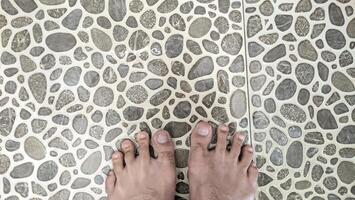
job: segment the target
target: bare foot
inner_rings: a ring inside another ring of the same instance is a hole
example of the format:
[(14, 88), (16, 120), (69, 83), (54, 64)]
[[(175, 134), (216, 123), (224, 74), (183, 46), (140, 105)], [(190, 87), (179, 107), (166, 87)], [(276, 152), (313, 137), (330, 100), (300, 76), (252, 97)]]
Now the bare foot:
[(212, 128), (207, 122), (199, 122), (192, 133), (191, 140), (191, 147), (189, 161), (189, 169), (188, 173), (190, 189), (190, 196), (191, 200), (252, 200), (257, 187), (257, 181), (258, 171), (253, 160), (252, 161), (253, 151), (250, 145), (241, 146), (243, 145), (244, 136), (240, 134), (236, 134), (232, 141), (232, 146), (229, 152), (226, 150), (227, 144), (228, 127), (224, 125), (220, 125), (217, 130), (217, 144), (214, 150), (208, 151), (207, 147), (211, 140), (212, 132)]
[(149, 135), (145, 132), (140, 132), (137, 136), (137, 141), (139, 145), (139, 155), (135, 157), (135, 146), (129, 139), (122, 141), (122, 152), (116, 152), (112, 155), (113, 169), (109, 174), (106, 180), (106, 191), (108, 195), (108, 200), (173, 200), (175, 195), (175, 186), (176, 182), (175, 177), (175, 160), (173, 143), (167, 131), (158, 131), (152, 138), (152, 144), (157, 158), (151, 158), (149, 151)]

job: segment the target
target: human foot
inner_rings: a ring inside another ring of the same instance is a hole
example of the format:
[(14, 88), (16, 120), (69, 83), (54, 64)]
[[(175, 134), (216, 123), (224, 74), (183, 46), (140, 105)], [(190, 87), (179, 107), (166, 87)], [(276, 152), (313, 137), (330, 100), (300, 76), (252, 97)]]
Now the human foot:
[(139, 154), (136, 158), (135, 154), (136, 150), (134, 145), (131, 141), (127, 139), (122, 142), (122, 152), (115, 152), (112, 156), (113, 168), (110, 172), (106, 180), (106, 191), (108, 195), (108, 200), (173, 200), (175, 195), (175, 160), (173, 143), (167, 131), (158, 131), (152, 138), (152, 144), (157, 158), (151, 158), (149, 151), (149, 135), (145, 132), (140, 132), (137, 136), (137, 141), (139, 145)]
[(254, 199), (254, 194), (257, 187), (257, 181), (258, 171), (253, 160), (252, 161), (253, 152), (252, 147), (248, 145), (243, 146), (244, 136), (236, 133), (232, 140), (232, 145), (230, 151), (226, 150), (227, 145), (228, 127), (224, 125), (220, 125), (217, 130), (217, 140), (216, 149), (209, 151), (208, 148), (208, 144), (210, 143), (212, 135), (212, 128), (207, 122), (199, 122), (193, 131), (191, 138), (191, 148), (189, 158), (189, 168), (188, 173), (190, 189), (190, 196), (191, 200), (249, 200)]

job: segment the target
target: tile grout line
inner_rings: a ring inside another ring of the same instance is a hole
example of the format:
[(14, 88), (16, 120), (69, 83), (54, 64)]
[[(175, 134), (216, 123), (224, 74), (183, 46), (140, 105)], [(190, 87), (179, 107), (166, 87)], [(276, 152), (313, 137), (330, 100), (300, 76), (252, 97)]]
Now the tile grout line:
[(250, 101), (249, 82), (248, 70), (247, 51), (247, 44), (246, 39), (247, 41), (246, 32), (245, 14), (244, 5), (245, 1), (243, 0), (241, 0), (242, 8), (243, 29), (244, 45), (244, 51), (245, 57), (244, 55), (245, 65), (246, 84), (247, 87), (246, 88), (247, 95), (246, 93), (247, 99), (246, 97), (247, 102), (248, 120), (248, 130), (249, 134), (248, 135), (250, 143), (251, 146), (252, 144), (251, 122), (251, 116)]

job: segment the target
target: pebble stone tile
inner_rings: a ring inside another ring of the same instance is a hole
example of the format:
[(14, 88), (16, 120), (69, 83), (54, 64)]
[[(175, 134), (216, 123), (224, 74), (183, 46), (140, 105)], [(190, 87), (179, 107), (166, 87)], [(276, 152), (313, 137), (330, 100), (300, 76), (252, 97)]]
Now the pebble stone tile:
[(111, 167), (111, 154), (119, 148), (123, 138), (134, 138), (137, 132), (144, 130), (151, 134), (160, 129), (169, 130), (176, 146), (177, 168), (176, 199), (188, 199), (187, 164), (190, 143), (189, 136), (191, 130), (199, 120), (209, 121), (214, 127), (225, 122), (231, 129), (231, 134), (237, 129), (248, 135), (249, 123), (245, 47), (242, 12), (242, 2), (225, 0), (215, 1), (208, 0), (190, 1), (164, 0), (0, 0), (0, 32), (1, 36), (0, 67), (0, 199), (9, 200), (25, 199), (74, 200), (106, 199), (104, 183), (108, 171)]
[(351, 200), (355, 199), (355, 77), (355, 66), (354, 62), (355, 50), (355, 0), (301, 0), (297, 1), (245, 0), (244, 11), (246, 42), (247, 49), (246, 56), (248, 73), (251, 125), (251, 135), (256, 154), (257, 166), (261, 172), (258, 181), (259, 189), (257, 200), (282, 199), (289, 200), (302, 199), (319, 200), (324, 199), (335, 200)]
[(187, 164), (190, 143), (189, 134), (199, 120), (207, 120), (214, 126), (225, 122), (232, 132), (241, 130), (250, 138), (247, 142), (253, 144), (260, 173), (258, 181), (259, 189), (256, 199), (313, 199), (336, 199), (355, 200), (355, 69), (353, 59), (355, 52), (355, 2), (351, 0), (302, 0), (294, 1), (272, 0), (63, 0), (0, 0), (0, 199), (8, 200), (31, 199), (68, 200), (93, 199), (106, 200), (104, 183), (108, 170), (112, 167), (110, 159), (112, 152), (120, 148), (120, 142), (125, 138), (134, 138), (137, 132), (144, 130), (151, 134), (160, 129), (164, 129), (170, 132), (175, 144), (177, 178), (176, 199), (188, 199)]

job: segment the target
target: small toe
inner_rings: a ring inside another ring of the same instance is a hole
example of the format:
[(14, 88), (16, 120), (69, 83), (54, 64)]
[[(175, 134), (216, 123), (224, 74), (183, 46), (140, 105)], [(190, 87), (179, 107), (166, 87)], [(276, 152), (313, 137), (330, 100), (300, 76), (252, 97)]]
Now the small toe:
[(220, 125), (217, 130), (217, 137), (216, 152), (218, 152), (220, 154), (225, 154), (226, 152), (227, 145), (228, 143), (227, 138), (228, 134), (228, 130), (229, 130), (227, 126), (223, 124), (224, 125)]
[(115, 173), (111, 170), (108, 175), (106, 179), (105, 185), (106, 191), (106, 192), (108, 195), (109, 197), (114, 191), (116, 179)]
[(122, 153), (118, 151), (118, 152), (113, 153), (112, 156), (113, 171), (114, 171), (116, 177), (118, 177), (121, 173), (123, 169), (123, 155)]
[(203, 154), (208, 152), (208, 145), (210, 144), (212, 135), (212, 129), (211, 125), (206, 122), (199, 122), (196, 126), (192, 132), (191, 136), (191, 140), (190, 157), (191, 158), (193, 159), (194, 156), (202, 157)]
[(149, 136), (147, 132), (143, 131), (139, 133), (138, 132), (136, 139), (137, 137), (137, 142), (139, 146), (139, 158), (143, 160), (148, 160), (150, 159), (149, 146)]
[(256, 166), (255, 161), (252, 161), (248, 169), (248, 176), (252, 184), (252, 185), (256, 187), (257, 186), (258, 170)]
[(242, 169), (247, 170), (251, 163), (253, 158), (253, 150), (252, 146), (248, 145), (246, 145), (242, 147), (242, 154), (240, 159), (238, 165), (240, 165)]
[(157, 160), (163, 163), (168, 165), (175, 166), (174, 146), (172, 141), (168, 132), (164, 130), (161, 130), (154, 134), (152, 143), (153, 143), (154, 150), (157, 156)]
[(135, 147), (133, 143), (130, 139), (126, 139), (122, 142), (121, 147), (121, 148), (124, 154), (124, 160), (126, 165), (128, 165), (132, 163), (135, 159)]
[(245, 136), (241, 133), (236, 133), (233, 137), (231, 151), (230, 149), (230, 153), (235, 160), (238, 161), (241, 151), (241, 150)]

